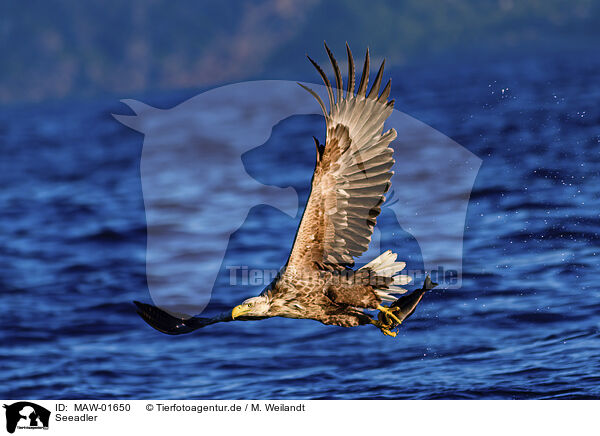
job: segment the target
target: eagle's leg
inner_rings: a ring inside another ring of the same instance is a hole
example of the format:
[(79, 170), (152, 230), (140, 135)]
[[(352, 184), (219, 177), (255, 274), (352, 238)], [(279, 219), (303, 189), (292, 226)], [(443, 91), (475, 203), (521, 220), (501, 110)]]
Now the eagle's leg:
[(402, 323), (402, 321), (395, 315), (391, 309), (381, 305), (378, 305), (377, 308), (379, 310), (386, 316), (390, 318), (395, 321), (398, 325)]
[(389, 336), (394, 337), (398, 334), (395, 332), (390, 330), (388, 325), (385, 324), (378, 320), (371, 320), (371, 324), (375, 325), (383, 334)]

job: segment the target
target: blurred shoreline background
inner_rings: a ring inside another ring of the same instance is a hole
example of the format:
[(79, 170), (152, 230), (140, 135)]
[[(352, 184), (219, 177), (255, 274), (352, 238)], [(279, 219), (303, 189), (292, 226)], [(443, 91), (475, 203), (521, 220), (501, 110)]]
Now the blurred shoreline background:
[(323, 61), (322, 44), (325, 39), (335, 53), (343, 53), (344, 42), (348, 41), (356, 57), (362, 57), (367, 46), (375, 50), (376, 56), (386, 58), (388, 65), (405, 66), (450, 57), (459, 62), (474, 57), (500, 57), (591, 50), (600, 37), (600, 4), (589, 0), (563, 1), (516, 1), (510, 0), (454, 1), (421, 0), (365, 2), (361, 1), (283, 0), (208, 2), (152, 0), (148, 1), (84, 3), (67, 0), (24, 2), (4, 2), (0, 9), (0, 104), (115, 95), (136, 95), (165, 90), (197, 88), (253, 79), (281, 79), (296, 80), (314, 74), (304, 57), (306, 53)]

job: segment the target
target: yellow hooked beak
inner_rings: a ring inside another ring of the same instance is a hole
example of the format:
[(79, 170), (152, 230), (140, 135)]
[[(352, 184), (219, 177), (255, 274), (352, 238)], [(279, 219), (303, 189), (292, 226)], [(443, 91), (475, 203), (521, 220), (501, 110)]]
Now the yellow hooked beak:
[(246, 306), (242, 305), (237, 305), (239, 306), (234, 307), (231, 313), (232, 319), (234, 319), (237, 317), (243, 316), (244, 315), (250, 311), (250, 308)]

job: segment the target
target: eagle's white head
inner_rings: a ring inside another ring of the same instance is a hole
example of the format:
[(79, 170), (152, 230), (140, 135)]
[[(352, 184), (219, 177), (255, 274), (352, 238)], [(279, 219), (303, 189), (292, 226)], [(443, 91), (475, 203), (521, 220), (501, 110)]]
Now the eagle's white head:
[(235, 307), (232, 311), (231, 315), (233, 319), (244, 317), (265, 317), (269, 316), (268, 312), (271, 306), (271, 302), (267, 295), (261, 295), (259, 296), (253, 297), (246, 300), (241, 304)]

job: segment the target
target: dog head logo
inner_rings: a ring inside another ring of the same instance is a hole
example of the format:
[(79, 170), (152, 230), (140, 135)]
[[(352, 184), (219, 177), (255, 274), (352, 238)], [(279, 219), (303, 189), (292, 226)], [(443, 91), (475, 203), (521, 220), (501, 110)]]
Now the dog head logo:
[(6, 417), (6, 428), (9, 433), (14, 433), (17, 428), (22, 429), (47, 429), (49, 425), (50, 411), (43, 407), (31, 402), (22, 401), (8, 405), (4, 405)]

